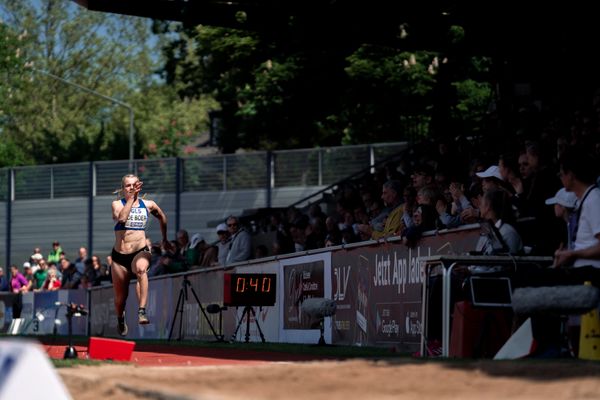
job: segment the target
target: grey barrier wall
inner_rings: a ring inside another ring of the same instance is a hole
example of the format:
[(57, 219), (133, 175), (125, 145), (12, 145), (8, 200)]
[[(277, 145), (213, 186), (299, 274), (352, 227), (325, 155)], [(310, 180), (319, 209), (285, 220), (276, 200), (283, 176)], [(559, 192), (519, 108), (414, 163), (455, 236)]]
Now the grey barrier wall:
[[(174, 338), (213, 340), (214, 336), (210, 326), (219, 332), (219, 314), (203, 314), (200, 305), (205, 309), (210, 304), (223, 304), (224, 272), (263, 272), (277, 274), (277, 301), (273, 307), (254, 307), (256, 314), (248, 320), (243, 315), (243, 307), (230, 307), (223, 312), (223, 336), (242, 342), (247, 322), (252, 342), (260, 340), (258, 329), (260, 324), (266, 340), (272, 342), (316, 343), (320, 334), (313, 321), (301, 312), (302, 301), (311, 297), (323, 297), (336, 300), (338, 312), (331, 318), (327, 318), (325, 336), (328, 343), (349, 345), (394, 346), (404, 351), (418, 350), (421, 331), (421, 303), (424, 272), (421, 257), (452, 253), (459, 254), (474, 249), (480, 234), (479, 225), (471, 225), (463, 228), (427, 234), (415, 248), (408, 248), (398, 240), (362, 242), (353, 246), (329, 248), (311, 252), (297, 253), (286, 257), (257, 260), (231, 266), (191, 271), (186, 274), (191, 284), (183, 297), (183, 274), (164, 276), (150, 279), (147, 311), (152, 322), (148, 327), (138, 327), (136, 319), (137, 302), (132, 282), (126, 315), (130, 331), (129, 338), (165, 339)], [(88, 290), (90, 310), (88, 335), (117, 337), (112, 286), (106, 286)], [(29, 315), (34, 315), (39, 309), (36, 298)], [(237, 335), (233, 335), (237, 326), (242, 326)]]
[[(68, 198), (41, 200), (25, 200), (12, 202), (11, 234), (11, 261), (20, 266), (32, 253), (33, 247), (40, 246), (47, 257), (53, 240), (58, 240), (66, 254), (72, 260), (76, 259), (79, 247), (84, 246), (89, 248), (103, 259), (110, 254), (114, 241), (114, 223), (111, 216), (111, 202), (117, 198), (113, 196), (94, 196), (91, 217), (91, 236), (88, 230), (90, 223), (87, 198)], [(207, 225), (212, 221), (223, 219), (230, 215), (240, 215), (243, 210), (248, 209), (265, 207), (266, 195), (265, 190), (245, 190), (222, 192), (190, 192), (182, 193), (180, 199), (180, 227), (192, 233), (200, 233), (209, 241), (217, 239), (214, 227)], [(275, 188), (272, 193), (273, 207), (283, 207), (320, 189), (321, 187)], [(155, 200), (167, 215), (169, 221), (168, 237), (174, 240), (176, 228), (176, 195), (172, 193), (162, 194), (148, 193), (147, 198)], [(152, 217), (146, 235), (154, 241), (161, 239), (158, 221)], [(5, 221), (6, 202), (4, 208), (0, 205), (0, 220)], [(6, 229), (0, 231), (1, 243), (6, 243)], [(0, 251), (1, 261), (6, 256), (5, 246), (1, 246)]]
[[(169, 219), (169, 236), (174, 239), (174, 232), (179, 228), (185, 228), (191, 233), (200, 233), (208, 240), (217, 239), (212, 222), (233, 215), (238, 215), (245, 209), (287, 206), (407, 148), (407, 142), (325, 148), (151, 160), (135, 160), (132, 165), (127, 161), (116, 161), (32, 166), (0, 169), (0, 244), (0, 265), (13, 263), (20, 265), (29, 258), (34, 247), (40, 246), (45, 256), (50, 251), (52, 240), (58, 240), (69, 257), (76, 258), (79, 246), (86, 246), (103, 258), (109, 254), (112, 244), (112, 222), (110, 214), (110, 204), (123, 176), (133, 170), (144, 182), (144, 189), (150, 198), (155, 199), (167, 214)], [(148, 234), (153, 239), (159, 240), (158, 223), (153, 223)]]

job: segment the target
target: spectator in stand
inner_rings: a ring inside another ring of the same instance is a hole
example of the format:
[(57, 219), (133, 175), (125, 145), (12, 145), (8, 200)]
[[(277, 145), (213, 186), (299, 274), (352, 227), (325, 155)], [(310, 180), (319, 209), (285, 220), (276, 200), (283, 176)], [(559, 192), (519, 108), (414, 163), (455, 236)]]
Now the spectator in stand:
[(306, 243), (305, 249), (308, 250), (313, 249), (317, 249), (325, 247), (325, 243), (326, 229), (324, 220), (320, 217), (313, 217), (310, 221), (305, 230)]
[(23, 293), (28, 291), (28, 287), (29, 283), (25, 276), (19, 272), (19, 270), (17, 266), (13, 264), (11, 267), (10, 292), (15, 293)]
[[(328, 238), (331, 243), (341, 244), (341, 237), (342, 235), (337, 222), (336, 217), (332, 216), (328, 216), (325, 221), (326, 231), (326, 243)], [(367, 236), (361, 239), (367, 241), (371, 237)]]
[(482, 172), (477, 172), (475, 175), (481, 179), (481, 186), (484, 193), (488, 191), (494, 190), (505, 189), (502, 176), (500, 172), (500, 168), (496, 165), (492, 165)]
[(452, 182), (448, 188), (451, 198), (450, 210), (446, 205), (444, 200), (439, 199), (436, 204), (436, 208), (439, 214), (439, 218), (442, 224), (448, 228), (454, 228), (463, 224), (463, 220), (461, 218), (461, 214), (464, 210), (473, 208), (471, 203), (466, 197), (464, 193), (464, 185), (458, 182)]
[(75, 261), (75, 265), (79, 273), (83, 275), (85, 270), (86, 262), (89, 259), (88, 256), (87, 248), (83, 246), (79, 248), (78, 257)]
[(226, 260), (226, 265), (233, 263), (247, 260), (251, 258), (252, 254), (252, 248), (251, 239), (249, 233), (241, 226), (238, 218), (234, 216), (230, 216), (227, 220), (227, 224), (228, 230), (231, 236), (231, 242)]
[(38, 261), (38, 266), (39, 268), (33, 273), (34, 283), (34, 291), (41, 291), (44, 283), (47, 277), (48, 268), (45, 260), (43, 259), (42, 259)]
[(23, 265), (23, 274), (27, 280), (28, 281), (27, 290), (27, 291), (31, 291), (35, 288), (34, 283), (34, 279), (33, 274), (30, 263), (28, 262), (24, 262)]
[(180, 229), (176, 234), (177, 245), (178, 251), (178, 258), (182, 260), (184, 264), (186, 270), (193, 266), (197, 265), (199, 256), (198, 251), (191, 243), (188, 232), (184, 229)]
[(61, 287), (64, 289), (77, 289), (80, 283), (82, 274), (78, 271), (74, 264), (70, 262), (67, 258), (63, 258), (61, 261), (62, 276)]
[(196, 251), (197, 255), (197, 261), (194, 266), (204, 267), (208, 267), (215, 264), (218, 259), (218, 251), (216, 246), (213, 246), (207, 243), (205, 239), (198, 232), (192, 236), (190, 243), (190, 247)]
[(52, 244), (52, 249), (49, 254), (47, 258), (47, 263), (53, 262), (57, 264), (59, 263), (60, 259), (60, 255), (63, 251), (58, 241), (54, 241)]
[(269, 253), (267, 247), (264, 245), (258, 245), (255, 249), (254, 254), (254, 258), (257, 259), (264, 258), (269, 256)]
[(42, 290), (48, 291), (52, 291), (59, 290), (61, 287), (61, 280), (59, 279), (57, 269), (55, 265), (52, 265), (54, 266), (48, 268), (47, 278), (42, 286)]
[(514, 227), (514, 215), (508, 195), (507, 191), (500, 189), (494, 189), (484, 193), (480, 207), (481, 217), (488, 222), (487, 231), (487, 235), (481, 237), (476, 247), (476, 250), (486, 255), (504, 253), (517, 254), (523, 250), (523, 246), (520, 235)]
[(499, 174), (501, 178), (504, 182), (508, 183), (512, 189), (512, 193), (519, 195), (523, 193), (524, 189), (523, 181), (522, 181), (519, 170), (518, 162), (514, 154), (506, 153), (500, 156), (498, 164)]
[(31, 265), (32, 269), (35, 274), (39, 268), (39, 261), (43, 259), (43, 255), (41, 254), (41, 250), (39, 247), (35, 247), (32, 254), (30, 257), (29, 261)]
[(366, 235), (370, 235), (371, 239), (377, 240), (386, 237), (394, 235), (399, 235), (405, 228), (402, 217), (404, 210), (402, 206), (402, 189), (398, 181), (389, 181), (383, 184), (382, 193), (381, 197), (384, 202), (391, 210), (386, 220), (385, 225), (382, 231), (375, 231), (372, 226), (367, 224), (362, 224), (357, 227), (359, 231)]
[(62, 273), (58, 268), (56, 264), (57, 263), (51, 262), (47, 262), (48, 268), (48, 270), (52, 268), (54, 268), (56, 271), (57, 276), (59, 280), (62, 280)]
[(91, 268), (90, 273), (91, 281), (93, 286), (99, 286), (102, 282), (106, 281), (106, 282), (110, 281), (110, 276), (109, 269), (106, 265), (101, 263), (100, 258), (96, 255), (92, 255), (91, 260), (90, 258), (91, 264)]
[(576, 212), (576, 225), (573, 249), (560, 249), (555, 252), (555, 265), (580, 267), (589, 266), (594, 269), (593, 273), (597, 274), (600, 264), (600, 190), (595, 183), (598, 175), (597, 170), (597, 161), (584, 152), (573, 149), (569, 149), (560, 161), (560, 178), (566, 190), (575, 193), (578, 200)]
[(0, 292), (5, 292), (10, 291), (10, 286), (8, 278), (5, 276), (3, 267), (0, 267)]
[(415, 168), (411, 176), (413, 188), (417, 191), (426, 186), (430, 185), (435, 184), (434, 176), (435, 172), (433, 168), (427, 163), (422, 163)]
[(231, 240), (231, 236), (225, 223), (220, 223), (216, 228), (217, 235), (219, 239), (216, 245), (217, 246), (218, 260), (218, 265), (225, 265), (230, 244)]
[(559, 219), (564, 222), (566, 230), (564, 230), (565, 234), (561, 243), (560, 248), (573, 249), (573, 239), (575, 236), (576, 221), (575, 220), (577, 215), (574, 211), (577, 201), (577, 196), (572, 192), (567, 192), (565, 188), (561, 188), (556, 194), (555, 196), (546, 200), (546, 205), (553, 205), (555, 216)]
[(92, 284), (89, 279), (87, 275), (83, 274), (82, 273), (78, 289), (88, 289), (92, 287)]

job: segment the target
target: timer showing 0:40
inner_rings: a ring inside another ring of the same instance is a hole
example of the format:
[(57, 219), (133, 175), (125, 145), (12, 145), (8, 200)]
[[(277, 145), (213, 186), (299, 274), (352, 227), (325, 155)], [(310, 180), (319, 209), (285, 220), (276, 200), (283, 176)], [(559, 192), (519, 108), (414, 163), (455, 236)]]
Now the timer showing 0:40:
[(276, 281), (277, 275), (272, 273), (224, 273), (224, 305), (235, 306), (271, 306), (275, 304), (276, 300)]
[(239, 293), (243, 293), (247, 291), (267, 293), (271, 291), (272, 278), (267, 276), (259, 277), (244, 277), (238, 275), (236, 281), (235, 291)]

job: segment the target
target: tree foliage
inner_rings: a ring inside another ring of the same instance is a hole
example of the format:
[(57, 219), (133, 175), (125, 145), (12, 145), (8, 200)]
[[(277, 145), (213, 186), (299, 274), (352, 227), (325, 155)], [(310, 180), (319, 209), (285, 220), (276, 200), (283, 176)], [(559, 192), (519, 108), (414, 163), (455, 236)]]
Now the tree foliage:
[[(186, 27), (170, 24), (159, 28), (171, 32), (173, 38), (165, 47), (166, 62), (163, 71), (168, 82), (173, 84), (181, 95), (191, 97), (201, 93), (213, 95), (221, 107), (219, 144), (227, 153), (240, 147), (257, 148), (287, 148), (403, 140), (419, 135), (449, 133), (476, 128), (486, 109), (490, 93), (488, 66), (481, 58), (468, 57), (451, 47), (443, 51), (409, 51), (399, 48), (365, 44), (353, 47), (329, 42), (325, 36), (305, 35), (309, 27), (302, 29), (290, 22), (288, 28), (275, 35), (204, 26)], [(459, 27), (453, 27), (448, 33), (450, 46), (459, 47), (465, 32)]]
[[(152, 34), (150, 20), (89, 11), (69, 1), (51, 0), (37, 0), (33, 1), (5, 0), (0, 6), (0, 13), (5, 16), (6, 25), (19, 32), (27, 32), (27, 40), (20, 43), (20, 56), (24, 62), (17, 70), (16, 75), (23, 77), (21, 86), (13, 86), (13, 97), (1, 126), (4, 137), (23, 151), (27, 159), (15, 162), (45, 163), (128, 158), (129, 137), (129, 114), (127, 109), (114, 102), (86, 92), (48, 76), (46, 72), (118, 101), (131, 105), (134, 110), (136, 139), (135, 157), (160, 155), (162, 150), (155, 153), (147, 152), (151, 141), (162, 147), (160, 126), (165, 126), (165, 121), (178, 117), (194, 137), (207, 130), (205, 100), (186, 101), (174, 96), (172, 88), (161, 82), (155, 72), (161, 62), (160, 53), (156, 51), (157, 38)], [(182, 148), (167, 152), (175, 156), (184, 153)]]

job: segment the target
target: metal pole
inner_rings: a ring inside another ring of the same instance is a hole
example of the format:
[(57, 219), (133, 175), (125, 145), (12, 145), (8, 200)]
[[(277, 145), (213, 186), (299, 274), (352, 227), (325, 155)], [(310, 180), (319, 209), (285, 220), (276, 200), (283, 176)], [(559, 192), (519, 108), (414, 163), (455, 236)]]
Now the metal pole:
[(13, 192), (13, 169), (7, 169), (7, 187), (6, 210), (6, 237), (5, 241), (6, 251), (6, 259), (5, 263), (7, 272), (6, 276), (8, 277), (10, 273), (11, 257), (11, 236), (12, 214), (12, 202), (14, 197)]
[(101, 98), (123, 107), (127, 109), (129, 113), (129, 172), (133, 174), (134, 141), (134, 114), (133, 109), (130, 105), (119, 100), (100, 93), (88, 88), (67, 80), (51, 73), (33, 68), (30, 70), (52, 78), (66, 84), (77, 88), (85, 92)]

